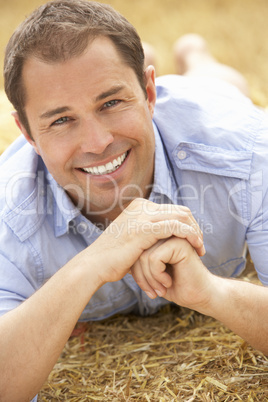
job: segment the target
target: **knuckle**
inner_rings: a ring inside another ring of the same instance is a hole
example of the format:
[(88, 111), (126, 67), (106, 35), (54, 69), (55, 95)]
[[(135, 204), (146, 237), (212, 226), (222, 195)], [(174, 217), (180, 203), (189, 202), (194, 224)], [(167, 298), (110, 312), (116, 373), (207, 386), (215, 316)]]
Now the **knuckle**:
[(139, 197), (138, 197), (131, 201), (131, 202), (127, 207), (125, 210), (142, 216), (146, 215), (147, 216), (155, 207), (155, 203), (146, 199)]
[(156, 252), (152, 252), (149, 256), (148, 258), (149, 262), (149, 264), (154, 264), (155, 262), (156, 260), (157, 262), (157, 254)]
[(180, 210), (184, 212), (185, 214), (190, 215), (191, 215), (191, 211), (189, 207), (180, 205)]
[(183, 211), (182, 211), (178, 214), (179, 220), (179, 221), (186, 224), (189, 220), (189, 215), (187, 214)]
[(138, 286), (142, 289), (146, 291), (147, 289), (148, 291), (148, 286), (146, 286), (146, 283), (140, 278), (135, 278), (135, 280)]
[(142, 198), (138, 197), (134, 199), (133, 199), (127, 207), (126, 209), (127, 209), (131, 211), (135, 210), (137, 210), (135, 209), (140, 210), (140, 209), (143, 204), (145, 200)]
[(135, 199), (131, 201), (129, 205), (128, 205), (126, 209), (130, 211), (132, 211), (136, 209), (139, 204), (139, 200), (137, 199)]
[(142, 198), (138, 197), (134, 199), (131, 203), (133, 205), (141, 205), (145, 200)]
[(140, 257), (140, 261), (143, 266), (148, 263), (148, 259), (147, 254), (146, 252), (143, 252)]

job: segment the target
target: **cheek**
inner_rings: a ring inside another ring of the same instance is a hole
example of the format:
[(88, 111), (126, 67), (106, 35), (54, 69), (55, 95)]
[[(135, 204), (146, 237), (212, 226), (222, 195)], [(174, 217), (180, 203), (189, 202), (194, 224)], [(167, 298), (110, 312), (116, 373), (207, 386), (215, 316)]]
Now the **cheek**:
[(141, 144), (147, 144), (147, 145), (153, 141), (154, 143), (154, 133), (152, 124), (152, 120), (148, 111), (146, 111), (143, 109), (141, 113), (137, 113), (129, 114), (127, 118), (120, 122), (121, 126), (121, 132), (123, 128), (124, 135), (134, 140), (135, 140)]
[(69, 154), (65, 148), (66, 147), (59, 146), (51, 142), (46, 141), (46, 142), (39, 143), (37, 146), (39, 154), (43, 160), (48, 169), (51, 173), (59, 171), (64, 170), (67, 163), (68, 163), (69, 157), (70, 159)]

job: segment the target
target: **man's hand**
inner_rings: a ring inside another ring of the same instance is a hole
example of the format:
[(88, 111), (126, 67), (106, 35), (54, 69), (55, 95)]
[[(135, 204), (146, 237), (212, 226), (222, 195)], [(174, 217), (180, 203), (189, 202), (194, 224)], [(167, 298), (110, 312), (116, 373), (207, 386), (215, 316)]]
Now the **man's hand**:
[(132, 267), (131, 272), (138, 285), (152, 298), (159, 296), (163, 297), (182, 306), (199, 310), (205, 304), (207, 304), (210, 296), (209, 284), (213, 276), (202, 263), (196, 252), (187, 240), (176, 238), (174, 236), (166, 240), (160, 240), (149, 249), (143, 252), (139, 259)]
[(137, 261), (144, 251), (151, 248), (159, 239), (166, 239), (172, 236), (179, 238), (185, 238), (196, 250), (199, 255), (203, 255), (205, 252), (203, 244), (203, 235), (197, 223), (188, 208), (182, 206), (158, 204), (142, 199), (136, 199), (114, 220), (104, 232), (85, 252), (86, 257), (90, 259), (97, 258), (101, 269), (99, 273), (101, 284), (116, 281), (122, 279), (129, 270), (132, 265)]

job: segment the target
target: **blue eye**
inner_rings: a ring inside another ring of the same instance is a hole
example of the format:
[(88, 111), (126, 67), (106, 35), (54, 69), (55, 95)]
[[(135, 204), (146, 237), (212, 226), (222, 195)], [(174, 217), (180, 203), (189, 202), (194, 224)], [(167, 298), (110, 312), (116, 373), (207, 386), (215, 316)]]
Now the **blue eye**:
[(62, 117), (58, 119), (54, 122), (53, 121), (53, 125), (60, 125), (65, 123), (70, 119), (67, 117)]
[(108, 101), (105, 103), (103, 107), (105, 108), (109, 108), (114, 106), (118, 104), (120, 101), (118, 100), (112, 100)]

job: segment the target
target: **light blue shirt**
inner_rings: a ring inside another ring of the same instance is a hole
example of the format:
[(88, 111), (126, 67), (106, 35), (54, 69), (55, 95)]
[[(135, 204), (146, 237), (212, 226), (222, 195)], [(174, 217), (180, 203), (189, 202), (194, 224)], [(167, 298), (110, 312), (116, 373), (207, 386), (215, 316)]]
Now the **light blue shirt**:
[[(268, 285), (268, 198), (267, 194), (268, 180), (268, 122), (266, 113), (253, 106), (251, 102), (230, 85), (216, 81), (197, 80), (174, 76), (168, 76), (157, 79), (158, 98), (154, 118), (154, 128), (156, 141), (154, 186), (150, 197), (152, 201), (188, 205), (202, 229), (207, 253), (202, 259), (206, 266), (215, 274), (234, 277), (241, 273), (245, 265), (245, 247), (247, 243), (260, 279)], [(96, 239), (103, 232), (85, 218), (73, 204), (62, 188), (56, 183), (47, 170), (42, 160), (21, 135), (0, 158), (0, 208), (1, 212), (0, 231), (0, 315), (14, 308), (28, 298), (67, 262)], [(127, 313), (131, 311), (144, 315), (155, 313), (166, 301), (160, 298), (151, 301), (139, 288), (131, 276), (127, 276), (116, 283), (107, 283), (94, 294), (81, 316), (81, 320), (99, 320), (117, 313)]]

